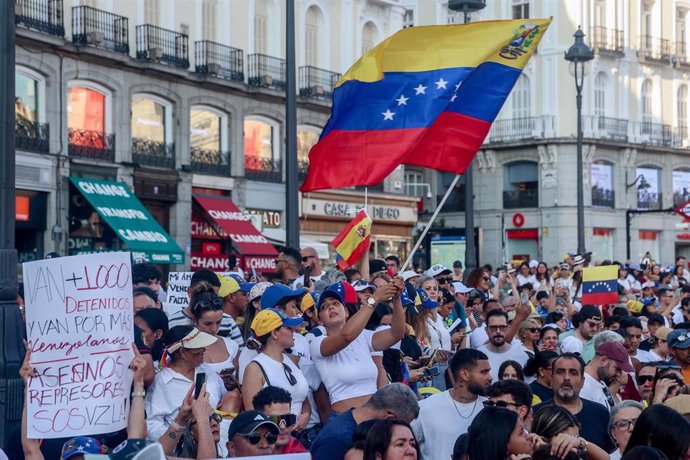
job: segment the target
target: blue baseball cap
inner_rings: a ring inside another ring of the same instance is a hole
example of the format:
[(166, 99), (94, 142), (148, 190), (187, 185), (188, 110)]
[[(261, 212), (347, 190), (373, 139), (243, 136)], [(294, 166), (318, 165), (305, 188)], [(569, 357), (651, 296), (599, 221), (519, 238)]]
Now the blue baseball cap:
[(427, 292), (423, 289), (418, 289), (417, 291), (419, 295), (421, 301), (421, 305), (425, 308), (429, 309), (438, 307), (439, 303), (435, 301), (431, 300)]
[(82, 436), (72, 438), (64, 443), (61, 454), (61, 460), (67, 460), (77, 455), (90, 454), (101, 454), (103, 451), (103, 447), (97, 439), (90, 437), (80, 437)]
[(344, 287), (342, 283), (338, 282), (331, 285), (320, 294), (318, 301), (316, 305), (319, 311), (323, 302), (328, 298), (335, 298), (344, 304), (344, 300), (345, 291)]
[(292, 299), (299, 299), (306, 291), (304, 288), (293, 290), (282, 284), (274, 284), (266, 289), (260, 299), (261, 309), (273, 308)]
[(255, 284), (256, 283), (247, 283), (244, 278), (240, 275), (236, 273), (231, 273), (229, 276), (233, 278), (237, 282), (240, 287), (241, 292), (250, 293), (251, 289)]

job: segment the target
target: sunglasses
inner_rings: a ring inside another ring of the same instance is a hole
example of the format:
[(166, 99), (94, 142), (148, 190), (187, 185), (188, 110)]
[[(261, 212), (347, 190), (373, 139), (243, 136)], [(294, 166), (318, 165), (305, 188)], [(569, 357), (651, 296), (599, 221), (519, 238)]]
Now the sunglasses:
[(255, 432), (247, 435), (239, 434), (238, 435), (246, 439), (249, 443), (253, 445), (257, 445), (261, 440), (263, 438), (271, 445), (275, 444), (278, 438), (278, 435), (271, 433), (261, 433)]
[(304, 256), (301, 258), (302, 262), (307, 262), (311, 259), (313, 259), (317, 257), (315, 256)]
[[(219, 424), (223, 419), (223, 415), (222, 417), (219, 413), (215, 413), (215, 412), (209, 416), (209, 422), (214, 421)], [(197, 423), (196, 421), (192, 421), (190, 424), (190, 426), (192, 426)]]
[(209, 309), (221, 309), (223, 304), (223, 299), (219, 297), (215, 297), (211, 299), (201, 299), (196, 302), (196, 307), (204, 310)]
[(512, 406), (519, 407), (519, 405), (515, 403), (512, 403), (504, 401), (498, 401), (485, 400), (483, 403), (484, 407), (494, 407), (507, 408), (508, 406)]
[(649, 382), (653, 381), (654, 377), (652, 376), (647, 375), (645, 376), (638, 376), (636, 379), (638, 385), (644, 385)]
[(287, 379), (291, 386), (293, 386), (297, 384), (297, 380), (292, 371), (290, 367), (284, 363), (283, 364), (284, 373)]
[(439, 284), (447, 284), (451, 282), (453, 278), (449, 277), (438, 277), (437, 280)]
[(490, 278), (488, 277), (483, 277), (483, 280), (486, 281), (490, 281)]
[(628, 431), (629, 427), (634, 427), (636, 423), (637, 419), (637, 418), (633, 419), (622, 419), (614, 423), (614, 427), (622, 431), (627, 429)]
[(286, 414), (282, 415), (277, 415), (267, 416), (267, 418), (277, 425), (282, 429), (292, 426), (296, 423), (298, 417), (294, 414)]
[(540, 328), (534, 327), (532, 328), (528, 328), (527, 330), (532, 333), (535, 333), (540, 332)]
[(494, 332), (499, 331), (503, 331), (507, 330), (508, 326), (506, 325), (492, 325), (488, 326), (488, 328), (489, 330)]

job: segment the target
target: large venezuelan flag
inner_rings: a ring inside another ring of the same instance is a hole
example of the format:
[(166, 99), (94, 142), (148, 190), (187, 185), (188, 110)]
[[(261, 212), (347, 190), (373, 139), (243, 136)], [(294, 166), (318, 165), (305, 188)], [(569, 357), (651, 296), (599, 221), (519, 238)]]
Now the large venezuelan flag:
[(361, 210), (355, 218), (331, 243), (335, 247), (336, 255), (336, 264), (341, 270), (345, 270), (355, 264), (369, 248), (372, 221), (365, 210)]
[(523, 19), (519, 20), (479, 22), (461, 25), (414, 27), (399, 31), (362, 56), (340, 79), (333, 94), (332, 114), (317, 144), (311, 149), (309, 171), (301, 190), (305, 192), (314, 190), (381, 183), (399, 164), (420, 166), (455, 173), (464, 172), (486, 137), (492, 123), (550, 23), (551, 19)]
[(582, 297), (581, 304), (603, 305), (614, 304), (618, 303), (618, 277), (619, 265), (611, 265), (609, 266), (604, 266), (585, 268), (583, 270)]

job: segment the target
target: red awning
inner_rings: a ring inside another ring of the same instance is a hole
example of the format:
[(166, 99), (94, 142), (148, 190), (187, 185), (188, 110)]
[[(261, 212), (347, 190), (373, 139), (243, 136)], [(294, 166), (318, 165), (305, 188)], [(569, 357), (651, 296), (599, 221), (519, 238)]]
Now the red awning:
[(218, 227), (229, 236), (235, 249), (242, 255), (260, 255), (275, 256), (278, 254), (276, 250), (268, 241), (254, 226), (249, 218), (228, 198), (217, 198), (193, 195), (194, 200), (197, 202), (209, 222)]

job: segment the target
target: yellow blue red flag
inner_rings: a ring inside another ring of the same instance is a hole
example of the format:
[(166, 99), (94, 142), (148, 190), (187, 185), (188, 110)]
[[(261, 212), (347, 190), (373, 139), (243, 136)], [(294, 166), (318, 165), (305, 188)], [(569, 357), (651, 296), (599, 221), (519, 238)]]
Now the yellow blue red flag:
[(619, 265), (608, 265), (610, 266), (589, 267), (583, 269), (582, 298), (582, 304), (605, 305), (618, 303), (618, 277)]
[(304, 191), (381, 183), (399, 164), (420, 166), (455, 173), (464, 172), (486, 137), (491, 125), (550, 23), (551, 19), (521, 19), (504, 21), (489, 21), (458, 25), (415, 27), (400, 30), (363, 55), (337, 82), (333, 95), (332, 114), (317, 143), (310, 151), (308, 176), (300, 189)]
[(336, 252), (336, 264), (342, 271), (354, 265), (369, 248), (372, 222), (366, 211), (362, 209), (355, 218), (332, 242)]

